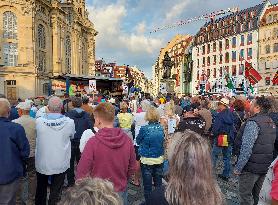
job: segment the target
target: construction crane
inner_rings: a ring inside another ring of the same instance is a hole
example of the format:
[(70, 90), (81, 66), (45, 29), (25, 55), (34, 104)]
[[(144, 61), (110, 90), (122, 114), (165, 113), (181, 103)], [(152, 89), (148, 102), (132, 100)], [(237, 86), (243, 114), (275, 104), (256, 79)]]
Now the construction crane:
[(214, 20), (216, 16), (224, 15), (230, 13), (235, 13), (239, 11), (239, 7), (233, 7), (235, 8), (230, 8), (223, 10), (215, 11), (211, 13), (202, 15), (197, 17), (195, 17), (188, 19), (183, 20), (176, 22), (177, 23), (167, 25), (157, 28), (150, 32), (150, 34), (162, 31), (163, 30), (170, 29), (178, 27), (183, 26), (190, 23), (202, 20), (206, 20), (209, 19)]

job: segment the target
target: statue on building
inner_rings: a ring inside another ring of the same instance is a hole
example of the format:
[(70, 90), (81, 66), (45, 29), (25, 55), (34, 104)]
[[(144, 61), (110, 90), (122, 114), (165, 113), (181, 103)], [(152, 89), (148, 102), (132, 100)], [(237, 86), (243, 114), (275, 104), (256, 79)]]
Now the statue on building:
[(173, 62), (172, 62), (170, 57), (169, 56), (168, 52), (166, 51), (164, 56), (163, 63), (163, 79), (167, 79), (171, 78), (171, 71), (173, 64)]

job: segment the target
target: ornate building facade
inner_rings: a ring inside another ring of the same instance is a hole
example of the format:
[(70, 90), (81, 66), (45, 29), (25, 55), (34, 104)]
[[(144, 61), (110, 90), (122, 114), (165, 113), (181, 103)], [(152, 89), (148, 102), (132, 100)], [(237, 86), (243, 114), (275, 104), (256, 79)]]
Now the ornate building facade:
[(50, 85), (50, 79), (56, 76), (68, 74), (77, 75), (94, 75), (95, 61), (95, 37), (97, 33), (92, 22), (88, 19), (88, 13), (85, 7), (85, 0), (0, 0), (0, 53), (0, 93), (5, 93), (10, 100), (14, 100), (20, 97), (25, 98), (48, 94)]
[(244, 66), (245, 60), (251, 63), (255, 69), (258, 69), (258, 35), (259, 23), (265, 11), (270, 3), (266, 0), (264, 3), (250, 8), (245, 9), (209, 22), (204, 25), (195, 36), (194, 45), (192, 53), (193, 63), (193, 79), (192, 94), (199, 94), (201, 90), (205, 90), (211, 93), (228, 93), (231, 91), (226, 86), (226, 81), (225, 77), (228, 75), (231, 77), (236, 88), (242, 88), (242, 83), (246, 84), (244, 74)]
[(262, 79), (259, 83), (259, 93), (267, 95), (271, 92), (277, 96), (278, 94), (278, 86), (273, 84), (272, 80), (274, 76), (278, 69), (278, 4), (269, 7), (266, 11), (260, 23), (259, 32), (259, 68), (258, 70), (262, 77)]

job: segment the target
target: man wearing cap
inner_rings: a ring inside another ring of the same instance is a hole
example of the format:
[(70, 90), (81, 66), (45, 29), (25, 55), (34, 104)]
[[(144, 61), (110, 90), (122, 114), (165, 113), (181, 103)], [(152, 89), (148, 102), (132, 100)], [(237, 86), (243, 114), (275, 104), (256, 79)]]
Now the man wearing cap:
[(212, 131), (214, 139), (213, 144), (212, 155), (214, 167), (216, 167), (216, 163), (218, 158), (218, 156), (221, 152), (223, 154), (224, 168), (223, 173), (217, 176), (224, 180), (228, 182), (231, 172), (231, 162), (232, 146), (234, 139), (234, 124), (233, 115), (229, 108), (229, 100), (225, 98), (222, 98), (218, 104), (218, 108), (219, 112), (216, 116), (214, 123), (212, 127)]
[(205, 130), (206, 124), (205, 120), (198, 114), (198, 107), (195, 105), (197, 104), (193, 104), (189, 106), (187, 112), (185, 109), (183, 112), (183, 121), (182, 119), (178, 126), (178, 130), (179, 132), (183, 132), (187, 129), (191, 130), (201, 135), (203, 135)]
[[(24, 129), (30, 145), (30, 155), (27, 161), (25, 162), (27, 163), (26, 176), (21, 178), (19, 186), (20, 190), (17, 194), (17, 202), (24, 204), (34, 203), (36, 187), (36, 179), (35, 164), (35, 160), (34, 156), (35, 156), (36, 134), (36, 126), (35, 119), (29, 116), (30, 112), (33, 102), (30, 100), (26, 100), (25, 102), (21, 102), (15, 107), (19, 110), (18, 111), (20, 117), (17, 119), (13, 120), (13, 122), (20, 124)], [(28, 190), (29, 187), (29, 192)]]

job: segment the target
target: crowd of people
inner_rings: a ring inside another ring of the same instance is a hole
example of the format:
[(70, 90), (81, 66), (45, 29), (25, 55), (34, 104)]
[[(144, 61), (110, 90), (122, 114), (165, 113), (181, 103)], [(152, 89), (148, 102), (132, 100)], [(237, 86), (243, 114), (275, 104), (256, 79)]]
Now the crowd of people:
[[(54, 205), (103, 205), (128, 205), (128, 183), (143, 188), (145, 202), (142, 204), (151, 205), (199, 205), (203, 204), (214, 205), (222, 205), (227, 202), (218, 185), (217, 180), (229, 181), (232, 176), (238, 176), (240, 205), (278, 205), (278, 128), (278, 101), (273, 97), (259, 96), (252, 99), (241, 95), (232, 97), (216, 96), (184, 96), (180, 98), (172, 95), (164, 96), (160, 94), (156, 98), (146, 95), (140, 98), (134, 95), (120, 99), (100, 95), (94, 98), (76, 96), (63, 98), (52, 96), (46, 99), (27, 99), (11, 104), (3, 94), (0, 98), (0, 204), (11, 205), (17, 204)], [(216, 167), (223, 167), (223, 173), (217, 174)]]

